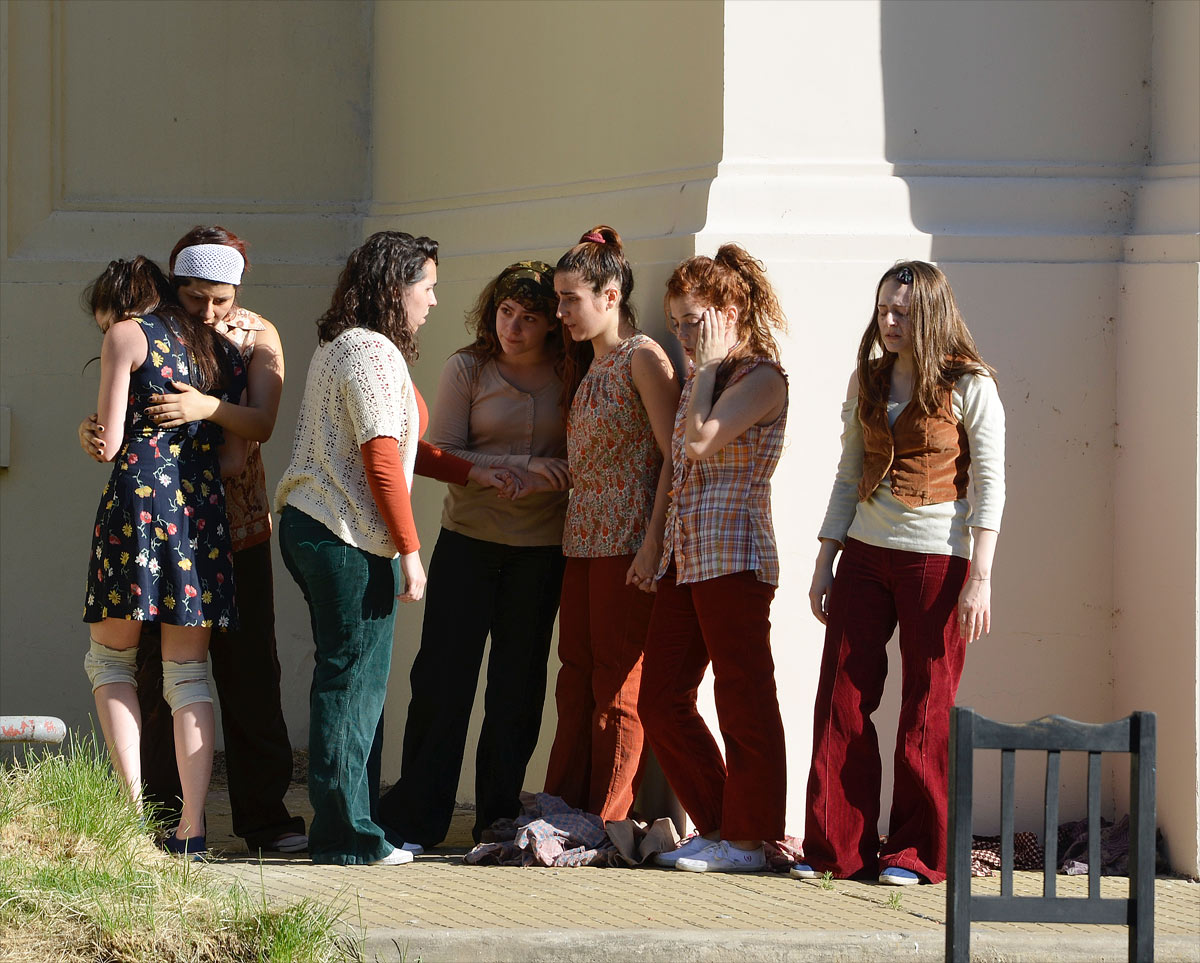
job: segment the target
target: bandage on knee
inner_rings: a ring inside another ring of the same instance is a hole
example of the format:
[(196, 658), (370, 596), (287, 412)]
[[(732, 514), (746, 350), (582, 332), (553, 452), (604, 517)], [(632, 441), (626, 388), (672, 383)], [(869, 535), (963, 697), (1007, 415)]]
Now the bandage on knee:
[(192, 661), (186, 662), (176, 662), (163, 660), (163, 695), (173, 714), (184, 707), (192, 704), (204, 702), (213, 703), (208, 679), (207, 662)]
[(84, 668), (91, 682), (93, 693), (101, 686), (116, 683), (128, 683), (136, 689), (136, 680), (135, 675), (137, 652), (136, 646), (121, 650), (102, 645), (92, 638), (84, 662)]

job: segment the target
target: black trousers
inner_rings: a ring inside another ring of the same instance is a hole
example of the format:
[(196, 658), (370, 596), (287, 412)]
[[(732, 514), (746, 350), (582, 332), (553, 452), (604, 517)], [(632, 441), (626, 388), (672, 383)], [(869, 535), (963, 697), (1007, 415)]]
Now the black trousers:
[(514, 818), (520, 811), (519, 793), (539, 734), (546, 689), (546, 669), (560, 593), (564, 562), (560, 546), (511, 546), (475, 539), (442, 528), (430, 562), (421, 643), (410, 674), (412, 694), (405, 726), (401, 778), (379, 801), (378, 817), (393, 836), (431, 848), (445, 839), (453, 812), (475, 692), (487, 637), (491, 636), (483, 720), (476, 755), (476, 817), (474, 839), (499, 818)]
[[(251, 852), (266, 847), (287, 832), (304, 833), (304, 819), (290, 815), (283, 800), (292, 775), (292, 750), (281, 707), (280, 670), (276, 645), (270, 541), (233, 553), (240, 628), (234, 631), (213, 631), (210, 644), (212, 670), (220, 705), (234, 834), (244, 838)], [(178, 819), (181, 796), (170, 709), (162, 696), (162, 665), (158, 625), (145, 622), (138, 653), (137, 680), (142, 716), (141, 762), (145, 799), (158, 805), (169, 819)]]

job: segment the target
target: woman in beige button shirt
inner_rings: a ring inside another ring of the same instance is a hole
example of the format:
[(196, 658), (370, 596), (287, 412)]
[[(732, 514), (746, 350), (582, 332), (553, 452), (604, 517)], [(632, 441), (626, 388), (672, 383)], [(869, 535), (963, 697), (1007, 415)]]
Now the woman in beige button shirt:
[(477, 484), (449, 485), (442, 517), (442, 528), (430, 562), (421, 645), (410, 674), (412, 694), (405, 726), (401, 779), (379, 801), (379, 818), (392, 842), (416, 852), (443, 841), (452, 816), (485, 641), (491, 637), (483, 722), (476, 754), (476, 842), (495, 820), (516, 817), (526, 767), (537, 742), (543, 710), (547, 663), (563, 568), (561, 542), (569, 479), (566, 467), (564, 364), (566, 349), (557, 317), (552, 267), (539, 261), (513, 263), (484, 288), (469, 318), (476, 340), (451, 356), (443, 369), (430, 426), (430, 441), (441, 449), (480, 464), (509, 467), (521, 482), (521, 497), (510, 501)]

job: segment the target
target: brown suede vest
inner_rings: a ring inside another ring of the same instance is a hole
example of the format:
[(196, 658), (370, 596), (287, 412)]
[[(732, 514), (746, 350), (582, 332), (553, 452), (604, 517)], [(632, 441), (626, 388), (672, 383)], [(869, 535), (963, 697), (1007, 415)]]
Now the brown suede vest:
[[(967, 497), (970, 459), (969, 445), (965, 429), (954, 415), (949, 388), (937, 410), (930, 416), (924, 415), (915, 401), (910, 401), (898, 416), (894, 426), (889, 426), (886, 405), (870, 405), (860, 389), (858, 415), (862, 430), (864, 450), (863, 470), (858, 489), (859, 501), (867, 500), (885, 477), (889, 478), (893, 495), (904, 504), (913, 507), (942, 503)], [(872, 374), (881, 387), (881, 396), (886, 399), (889, 395), (891, 366)]]

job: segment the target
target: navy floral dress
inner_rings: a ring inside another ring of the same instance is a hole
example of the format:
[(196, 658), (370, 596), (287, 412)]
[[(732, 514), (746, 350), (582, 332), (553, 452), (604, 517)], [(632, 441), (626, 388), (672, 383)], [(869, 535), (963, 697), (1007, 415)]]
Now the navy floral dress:
[[(236, 628), (231, 542), (217, 457), (224, 435), (220, 426), (204, 421), (192, 422), (175, 429), (161, 430), (144, 414), (152, 394), (171, 393), (170, 381), (190, 382), (188, 350), (165, 320), (155, 315), (136, 318), (148, 340), (147, 360), (131, 376), (123, 444), (100, 500), (89, 563), (84, 623), (112, 617), (185, 626)], [(229, 354), (233, 375), (231, 383), (215, 394), (223, 400), (238, 401), (246, 384), (245, 367), (236, 349), (223, 338), (217, 339)]]

